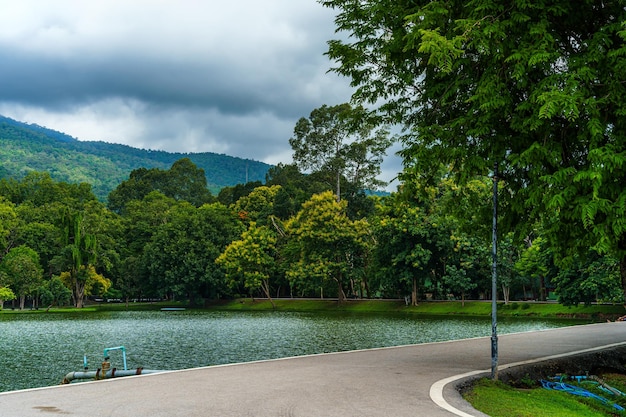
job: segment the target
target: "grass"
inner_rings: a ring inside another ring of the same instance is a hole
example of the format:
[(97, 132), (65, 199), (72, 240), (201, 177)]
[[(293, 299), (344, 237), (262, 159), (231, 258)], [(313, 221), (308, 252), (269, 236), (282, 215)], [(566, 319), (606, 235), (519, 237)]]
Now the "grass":
[[(577, 396), (562, 392), (541, 388), (538, 383), (532, 388), (516, 388), (505, 384), (501, 382), (488, 379), (481, 379), (476, 382), (470, 391), (464, 394), (464, 398), (476, 409), (492, 417), (567, 417), (571, 416), (592, 417), (626, 416), (626, 412), (617, 410), (610, 405), (606, 405), (597, 400)], [(619, 374), (602, 374), (602, 379), (611, 386), (622, 391), (626, 391), (626, 376)], [(626, 406), (626, 397), (615, 397), (594, 388), (590, 385), (583, 382), (579, 385), (603, 397), (616, 402), (622, 406)], [(568, 380), (567, 383), (577, 384)]]
[[(438, 302), (422, 302), (415, 306), (406, 306), (404, 301), (392, 300), (351, 300), (341, 303), (330, 300), (324, 300), (276, 299), (274, 303), (277, 311), (333, 311), (356, 312), (389, 312), (433, 316), (491, 316), (491, 302), (477, 301), (465, 302), (464, 307), (460, 301)], [(626, 311), (622, 305), (583, 305), (567, 307), (556, 303), (512, 302), (507, 305), (498, 302), (498, 316), (505, 317), (552, 318), (566, 318), (602, 321), (609, 319), (613, 320), (623, 315)], [(273, 310), (272, 305), (269, 301), (262, 299), (240, 299), (231, 301), (213, 304), (210, 308), (216, 309), (246, 311)]]
[[(264, 311), (325, 312), (382, 313), (397, 313), (411, 315), (438, 316), (490, 316), (492, 307), (489, 301), (466, 301), (464, 306), (460, 301), (450, 301), (422, 302), (415, 306), (407, 306), (403, 300), (350, 300), (340, 303), (330, 299), (274, 299), (275, 309), (267, 299), (240, 298), (242, 299), (212, 302), (203, 309), (212, 310), (249, 311)], [(565, 318), (599, 321), (614, 320), (626, 313), (623, 305), (582, 305), (569, 307), (554, 303), (522, 302), (512, 302), (506, 305), (500, 302), (498, 306), (498, 317)], [(132, 310), (136, 311), (149, 310), (157, 310), (163, 307), (189, 307), (185, 302), (155, 302), (153, 303), (130, 303), (127, 307), (126, 303), (104, 303), (90, 304), (81, 310), (69, 307), (59, 308), (51, 308), (49, 312), (82, 312)], [(9, 314), (16, 313), (25, 314), (44, 313), (47, 309), (41, 308), (37, 310), (16, 310), (8, 309), (0, 310), (0, 314)]]

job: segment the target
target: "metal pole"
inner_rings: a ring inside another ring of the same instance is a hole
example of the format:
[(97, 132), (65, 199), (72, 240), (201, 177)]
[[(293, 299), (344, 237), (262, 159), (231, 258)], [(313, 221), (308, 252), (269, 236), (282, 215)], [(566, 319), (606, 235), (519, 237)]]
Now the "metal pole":
[(491, 373), (491, 377), (494, 381), (498, 379), (498, 348), (497, 325), (497, 206), (498, 202), (497, 198), (498, 192), (498, 164), (494, 163), (493, 184), (493, 208), (492, 231), (492, 325), (491, 348), (491, 358), (492, 362)]

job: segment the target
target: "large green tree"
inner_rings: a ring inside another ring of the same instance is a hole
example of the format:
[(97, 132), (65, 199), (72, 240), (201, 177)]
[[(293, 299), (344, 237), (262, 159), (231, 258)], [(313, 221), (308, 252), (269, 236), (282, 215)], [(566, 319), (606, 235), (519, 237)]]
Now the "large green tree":
[(562, 258), (590, 247), (602, 254), (610, 254), (620, 260), (622, 286), (626, 293), (626, 188), (622, 186), (626, 173), (626, 93), (624, 56), (626, 52), (626, 9), (621, 1), (587, 0), (583, 1), (555, 0), (541, 2), (485, 0), (412, 1), (384, 0), (363, 1), (321, 0), (322, 4), (337, 10), (336, 24), (344, 39), (330, 41), (328, 56), (338, 64), (334, 71), (351, 78), (357, 101), (376, 104), (388, 121), (403, 124), (406, 129), (402, 154), (408, 170), (429, 171), (435, 161), (447, 163), (462, 177), (489, 173), (496, 165), (508, 191), (500, 196), (518, 226), (523, 226), (526, 217), (548, 213), (554, 221), (546, 225), (547, 235)]
[(32, 294), (41, 283), (43, 278), (43, 272), (37, 252), (26, 246), (19, 246), (10, 250), (0, 263), (0, 268), (8, 279), (8, 286), (12, 289), (19, 299), (19, 308), (24, 309), (26, 296)]
[(84, 217), (84, 212), (75, 212), (67, 210), (61, 221), (60, 226), (62, 231), (61, 240), (62, 247), (59, 254), (51, 262), (61, 274), (63, 280), (72, 292), (72, 296), (75, 307), (82, 308), (86, 296), (95, 276), (94, 266), (97, 260), (98, 253), (97, 237), (87, 227)]
[(214, 200), (207, 186), (207, 182), (204, 170), (198, 167), (188, 158), (183, 158), (173, 163), (169, 170), (139, 168), (132, 171), (128, 179), (119, 184), (117, 188), (108, 195), (108, 206), (112, 211), (122, 212), (130, 201), (142, 199), (152, 191), (157, 191), (178, 201), (186, 201), (197, 207)]
[(277, 240), (276, 233), (266, 226), (258, 226), (253, 221), (248, 229), (242, 233), (241, 238), (230, 243), (216, 261), (220, 265), (226, 270), (226, 275), (231, 281), (231, 286), (235, 287), (241, 282), (253, 294), (260, 289), (269, 300), (274, 305), (270, 292), (270, 280), (275, 273), (276, 267), (276, 244)]
[(341, 198), (341, 182), (343, 177), (358, 190), (370, 188), (374, 189), (383, 184), (377, 177), (381, 173), (380, 166), (382, 159), (392, 142), (387, 128), (383, 127), (378, 128), (364, 117), (366, 113), (362, 107), (354, 107), (347, 103), (334, 106), (325, 105), (312, 111), (309, 117), (299, 119), (294, 129), (294, 136), (288, 141), (294, 151), (293, 160), (302, 170), (326, 174), (329, 185), (334, 185), (336, 198)]
[(216, 258), (223, 252), (227, 245), (240, 236), (244, 226), (231, 210), (219, 203), (205, 204), (197, 209), (185, 201), (172, 207), (169, 220), (158, 227), (144, 251), (144, 260), (152, 286), (162, 295), (167, 295), (179, 298), (185, 298), (193, 304), (204, 298), (217, 298), (229, 292), (223, 270), (215, 262)]
[(289, 237), (289, 243), (286, 250), (291, 254), (291, 262), (287, 270), (287, 276), (293, 282), (309, 288), (324, 285), (327, 281), (334, 282), (339, 301), (345, 300), (352, 273), (356, 272), (354, 266), (359, 263), (358, 259), (363, 256), (366, 246), (365, 237), (368, 231), (368, 224), (366, 220), (351, 220), (347, 215), (346, 208), (347, 204), (345, 200), (337, 201), (331, 191), (314, 195), (309, 201), (305, 202), (296, 216), (287, 222), (286, 232)]

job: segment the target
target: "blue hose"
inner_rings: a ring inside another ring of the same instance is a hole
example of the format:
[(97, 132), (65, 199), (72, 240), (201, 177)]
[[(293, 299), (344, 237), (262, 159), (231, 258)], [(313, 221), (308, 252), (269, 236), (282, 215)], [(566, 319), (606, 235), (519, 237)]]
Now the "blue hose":
[(579, 396), (583, 397), (592, 398), (598, 400), (607, 405), (612, 406), (619, 411), (623, 411), (624, 407), (613, 403), (607, 399), (603, 397), (593, 393), (583, 388), (569, 384), (561, 382), (555, 382), (544, 380), (540, 380), (542, 386), (546, 389), (560, 391)]

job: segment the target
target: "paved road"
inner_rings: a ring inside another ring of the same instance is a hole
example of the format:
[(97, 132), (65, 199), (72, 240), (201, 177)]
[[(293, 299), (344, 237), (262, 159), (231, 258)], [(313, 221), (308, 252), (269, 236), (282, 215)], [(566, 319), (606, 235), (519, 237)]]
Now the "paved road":
[[(483, 416), (462, 401), (449, 383), (462, 375), (480, 371), (488, 374), (491, 368), (490, 341), (488, 337), (468, 340), (310, 356), (241, 364), (219, 366), (5, 393), (0, 394), (0, 416), (15, 417), (75, 416), (104, 417), (135, 417), (278, 416), (311, 417), (390, 416)], [(626, 323), (605, 323), (526, 333), (499, 336), (499, 365), (502, 370), (511, 364), (587, 350), (626, 345)]]

